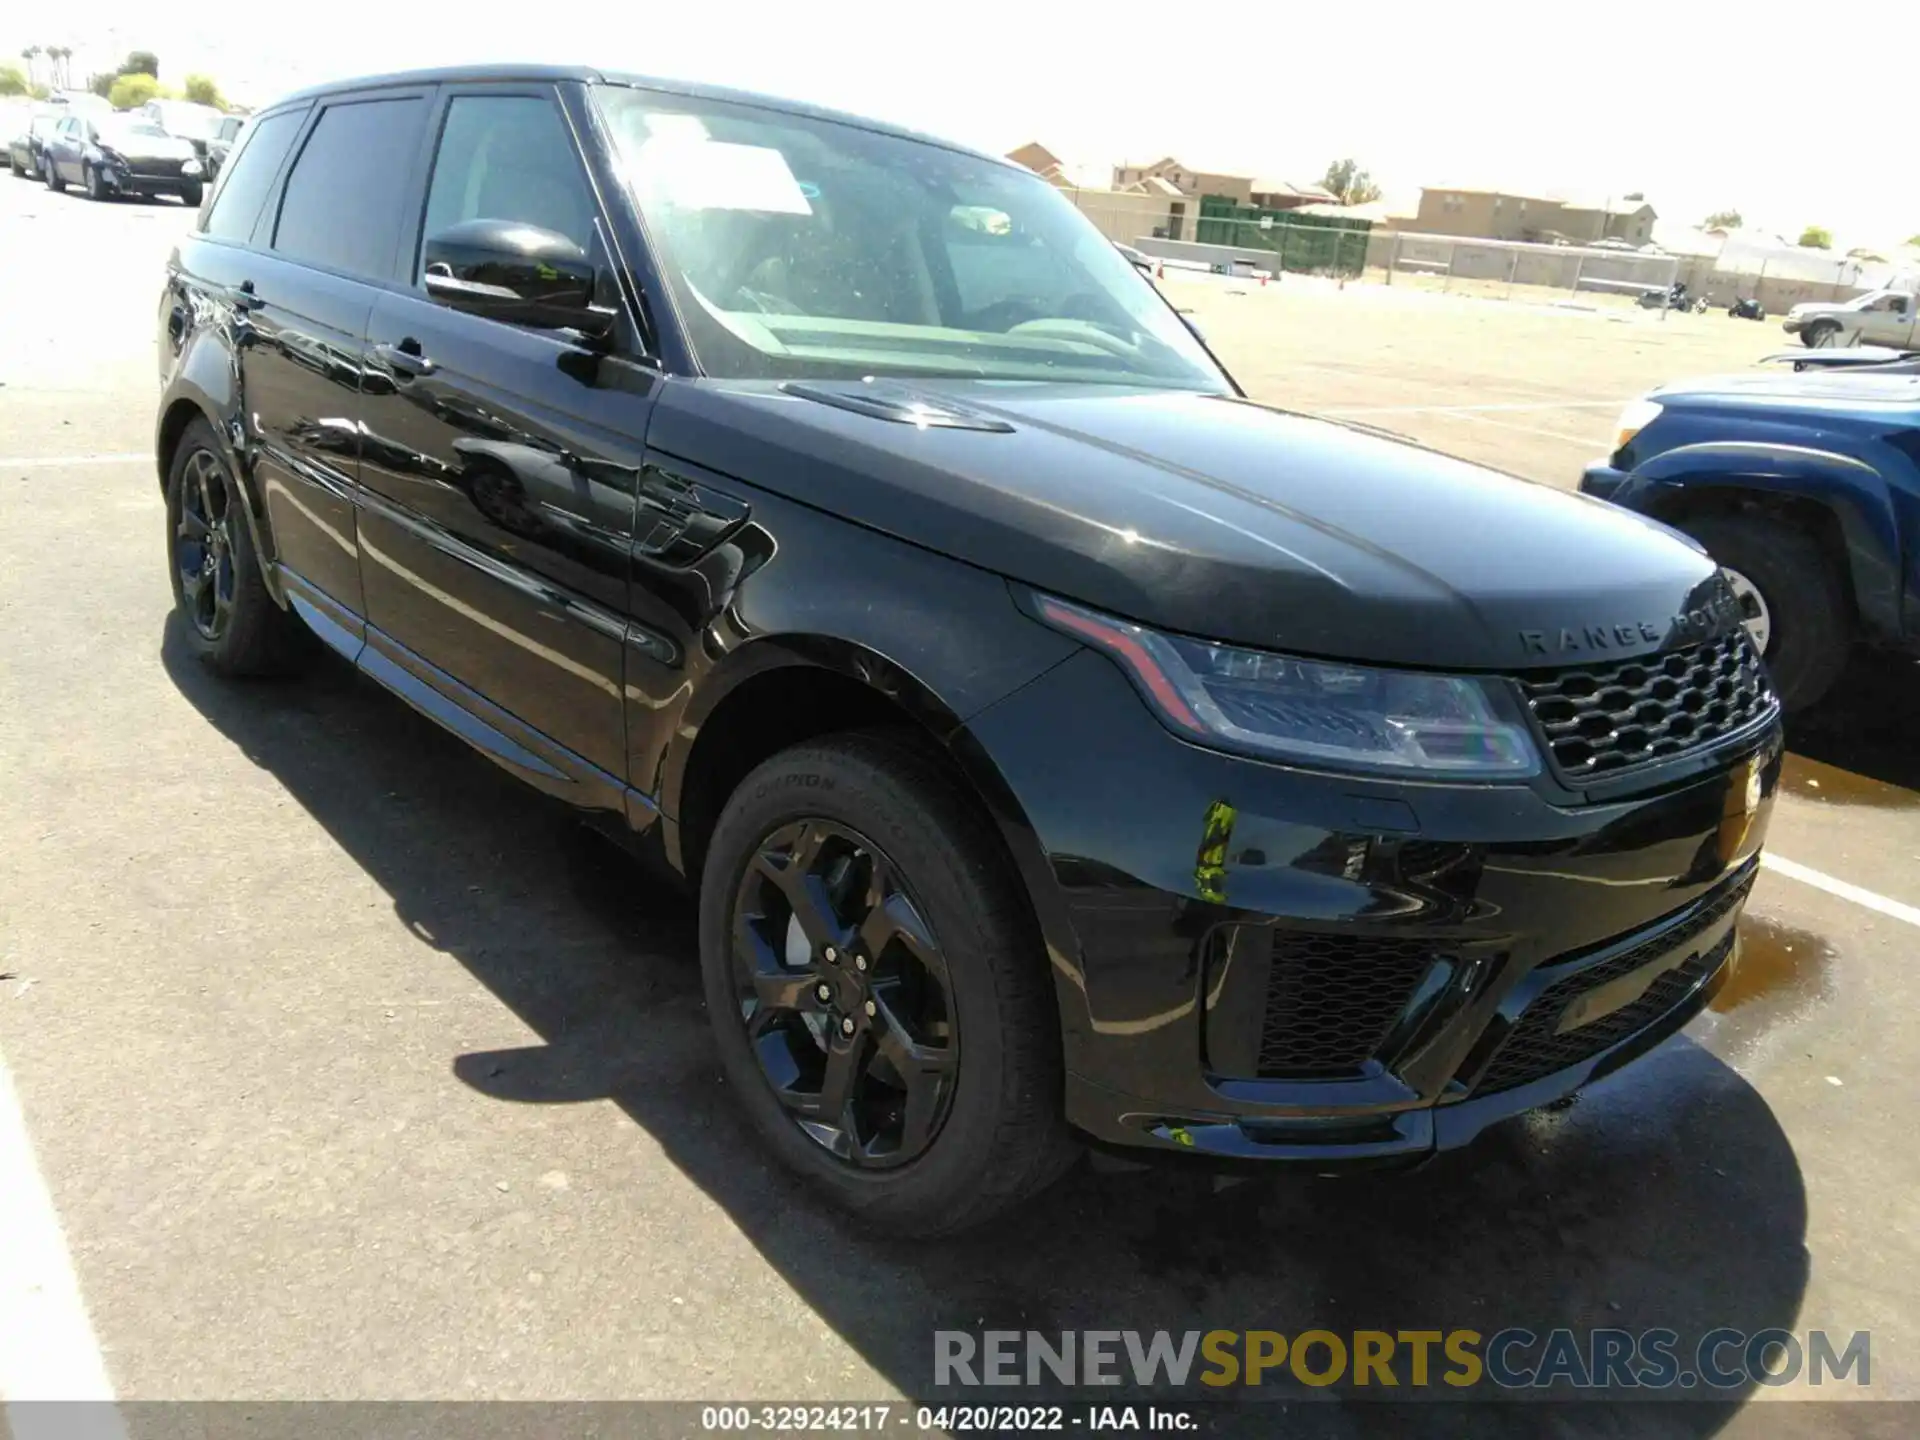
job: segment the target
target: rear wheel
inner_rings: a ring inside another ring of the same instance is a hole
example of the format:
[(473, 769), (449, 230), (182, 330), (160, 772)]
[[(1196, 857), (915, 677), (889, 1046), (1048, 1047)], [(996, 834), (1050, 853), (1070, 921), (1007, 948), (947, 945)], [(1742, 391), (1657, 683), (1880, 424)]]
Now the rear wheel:
[(296, 618), (279, 607), (267, 591), (252, 543), (239, 484), (228, 469), (212, 430), (203, 419), (188, 426), (174, 455), (167, 490), (167, 549), (171, 584), (188, 645), (207, 667), (228, 677), (283, 673), (296, 669), (312, 647), (309, 634)]
[(1749, 631), (1767, 661), (1772, 680), (1787, 711), (1806, 709), (1825, 695), (1844, 668), (1855, 636), (1841, 579), (1818, 543), (1804, 531), (1758, 515), (1707, 515), (1683, 522), (1681, 527), (1700, 541), (1726, 572), (1742, 607)]
[(707, 1002), (726, 1074), (757, 1130), (781, 1159), (846, 1208), (890, 1232), (932, 1236), (973, 1226), (1037, 1191), (1061, 1173), (1075, 1152), (1064, 1125), (1059, 1037), (1049, 968), (997, 838), (938, 766), (901, 737), (858, 731), (780, 753), (751, 773), (728, 801), (709, 844), (701, 891), (701, 952)]

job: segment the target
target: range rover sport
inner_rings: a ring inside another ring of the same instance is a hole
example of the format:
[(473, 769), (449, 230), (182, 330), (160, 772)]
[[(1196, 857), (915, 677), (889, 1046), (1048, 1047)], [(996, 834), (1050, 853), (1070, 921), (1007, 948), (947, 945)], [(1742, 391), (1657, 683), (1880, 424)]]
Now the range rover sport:
[(1085, 1142), (1231, 1164), (1411, 1163), (1590, 1082), (1677, 1030), (1723, 982), (1780, 770), (1778, 706), (1719, 570), (1699, 549), (1652, 521), (1351, 428), (1250, 402), (1166, 300), (1050, 185), (1013, 165), (881, 125), (766, 99), (576, 69), (493, 68), (380, 77), (300, 93), (257, 114), (171, 264), (161, 305), (157, 455), (179, 627), (205, 665), (235, 678), (300, 666), (319, 642), (527, 782), (619, 829), (697, 893), (703, 978), (720, 1063), (766, 1146), (878, 1228), (934, 1234), (976, 1223), (1047, 1184)]

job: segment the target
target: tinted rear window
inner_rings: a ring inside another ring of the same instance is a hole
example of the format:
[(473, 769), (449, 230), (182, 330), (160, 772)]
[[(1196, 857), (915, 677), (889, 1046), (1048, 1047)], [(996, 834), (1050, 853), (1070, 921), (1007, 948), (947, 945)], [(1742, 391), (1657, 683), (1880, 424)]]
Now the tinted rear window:
[(302, 110), (278, 113), (256, 121), (225, 168), (203, 229), (210, 235), (244, 241), (251, 235), (269, 189), (287, 152), (296, 137), (306, 112)]
[(290, 258), (349, 273), (379, 278), (389, 274), (401, 226), (401, 203), (425, 116), (425, 100), (410, 98), (336, 104), (323, 111), (288, 176), (272, 248)]

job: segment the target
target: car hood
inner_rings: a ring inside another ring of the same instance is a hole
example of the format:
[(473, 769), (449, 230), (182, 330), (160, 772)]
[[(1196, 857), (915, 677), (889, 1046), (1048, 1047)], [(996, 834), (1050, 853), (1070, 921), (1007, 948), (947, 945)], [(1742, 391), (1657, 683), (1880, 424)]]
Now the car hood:
[(817, 382), (795, 385), (704, 380), (665, 385), (648, 428), (648, 446), (1033, 586), (1165, 629), (1269, 649), (1376, 662), (1467, 669), (1510, 669), (1650, 651), (1733, 617), (1724, 586), (1705, 554), (1664, 527), (1623, 510), (1491, 471), (1371, 432), (1216, 395), (1065, 385)]
[(196, 152), (190, 141), (174, 136), (125, 135), (102, 137), (101, 146), (130, 160), (184, 160), (195, 157)]
[(1747, 372), (1691, 378), (1670, 382), (1649, 392), (1648, 398), (1664, 405), (1693, 402), (1831, 411), (1839, 409), (1878, 411), (1891, 407), (1907, 409), (1920, 405), (1920, 376), (1841, 369), (1780, 370)]

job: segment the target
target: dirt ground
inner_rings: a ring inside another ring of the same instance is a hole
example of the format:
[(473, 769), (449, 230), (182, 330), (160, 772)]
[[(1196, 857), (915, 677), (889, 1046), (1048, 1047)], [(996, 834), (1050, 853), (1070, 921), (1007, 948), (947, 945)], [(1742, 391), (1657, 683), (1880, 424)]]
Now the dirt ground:
[(1746, 369), (1765, 356), (1793, 347), (1776, 321), (1731, 320), (1723, 310), (1696, 314), (1658, 312), (1581, 297), (1579, 309), (1443, 294), (1404, 285), (1348, 284), (1294, 276), (1270, 284), (1170, 272), (1160, 283), (1175, 305), (1188, 310), (1221, 360), (1254, 398), (1287, 408), (1364, 421), (1436, 448), (1545, 483), (1571, 488), (1585, 465), (1607, 453), (1620, 407), (1658, 383), (1690, 375)]

